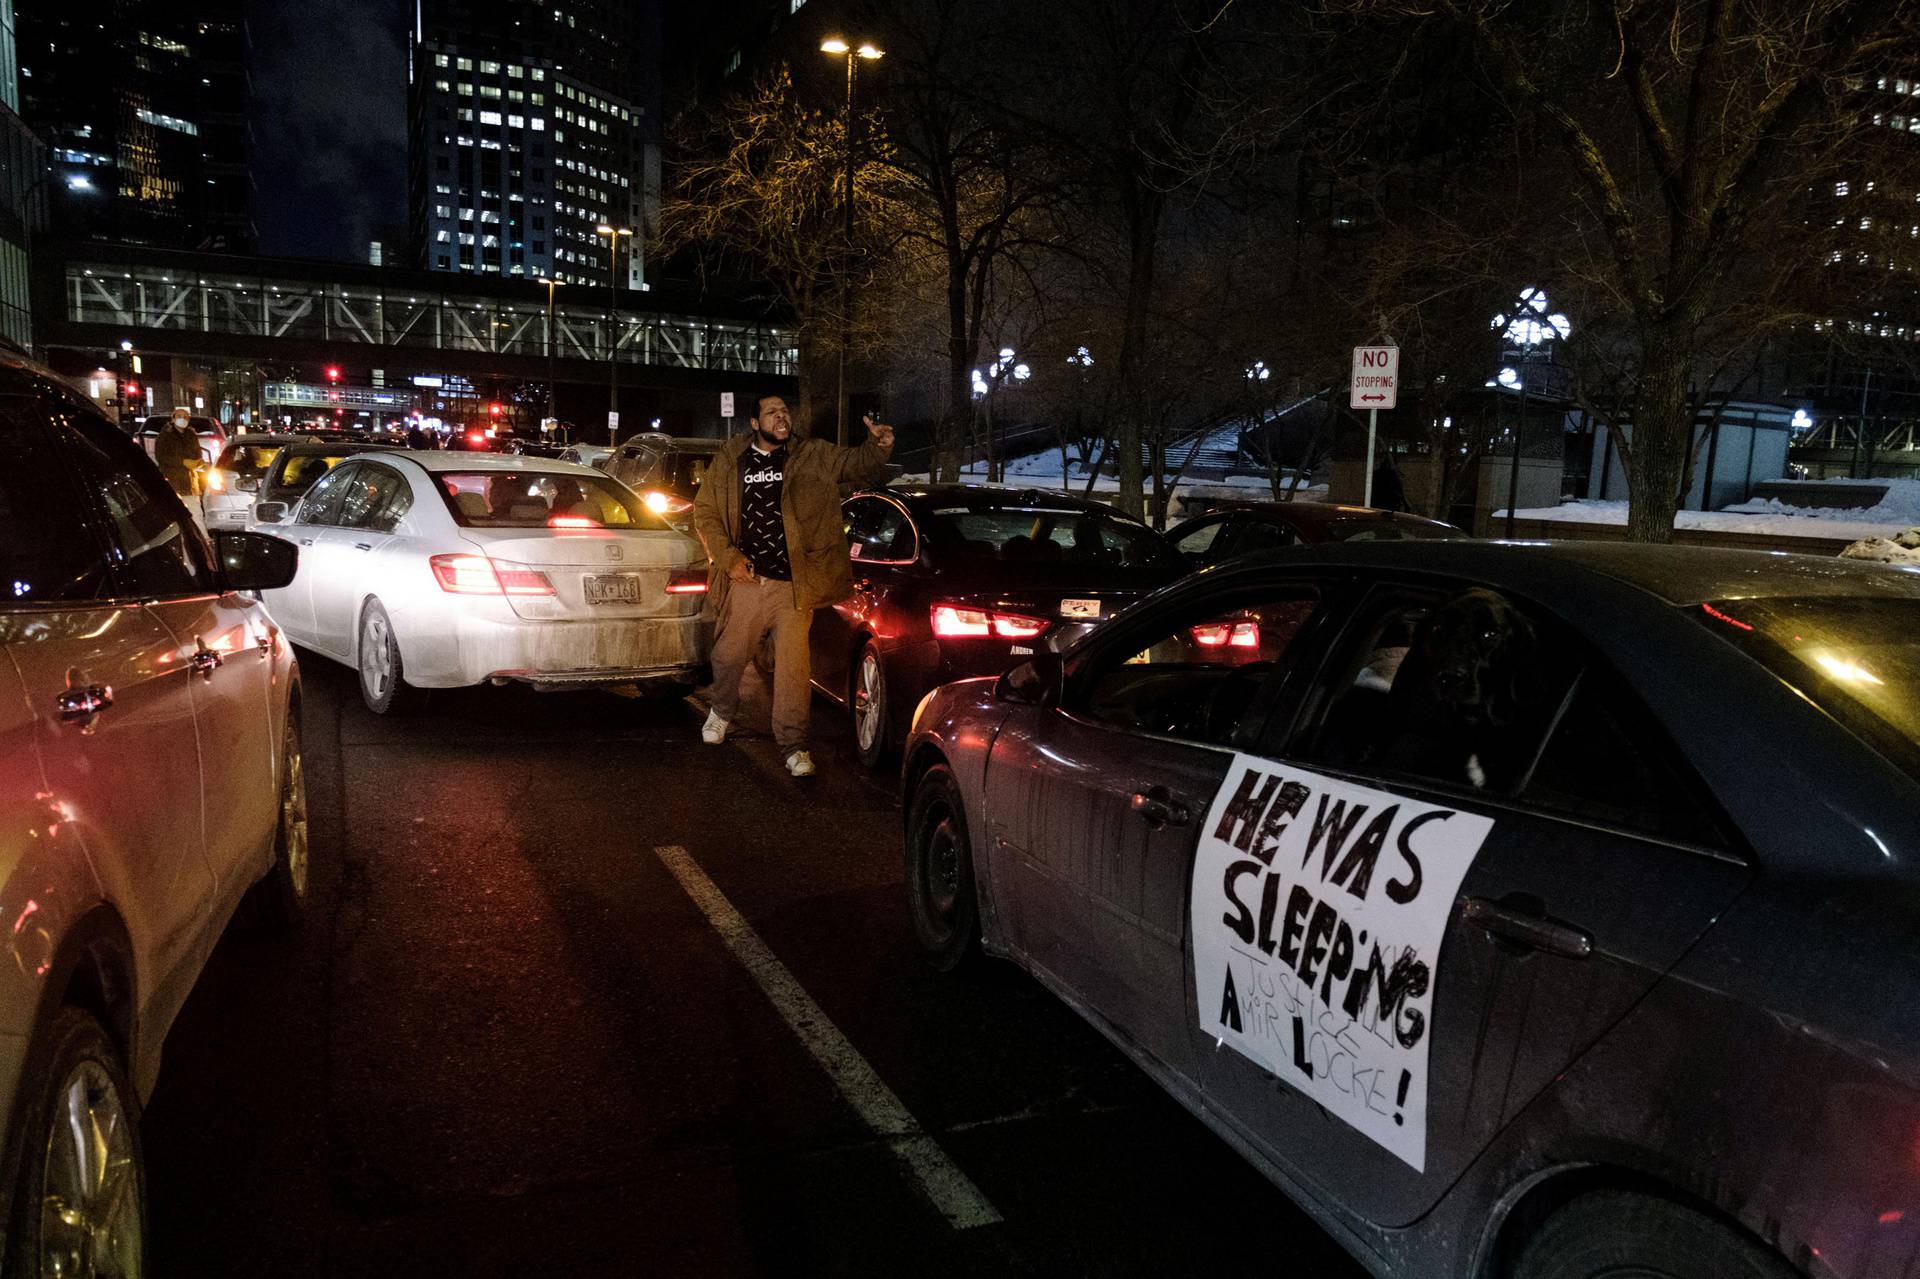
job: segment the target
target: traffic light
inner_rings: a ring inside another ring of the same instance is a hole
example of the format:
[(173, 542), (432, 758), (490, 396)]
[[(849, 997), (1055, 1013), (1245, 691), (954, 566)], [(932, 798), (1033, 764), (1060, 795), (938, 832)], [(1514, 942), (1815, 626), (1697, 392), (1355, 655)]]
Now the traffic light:
[(489, 414), (498, 417), (502, 411), (502, 405), (497, 402), (489, 403)]
[(130, 380), (124, 383), (123, 394), (123, 401), (130, 403), (139, 397), (141, 393), (140, 388), (137, 382)]
[(329, 365), (325, 370), (326, 379), (331, 383), (338, 383), (342, 377), (342, 372), (339, 366)]

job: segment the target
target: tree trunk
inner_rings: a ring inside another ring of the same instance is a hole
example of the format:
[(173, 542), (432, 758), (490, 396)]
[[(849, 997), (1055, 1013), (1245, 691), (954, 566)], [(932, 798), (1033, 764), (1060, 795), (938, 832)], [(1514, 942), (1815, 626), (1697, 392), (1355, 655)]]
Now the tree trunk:
[(1135, 386), (1146, 346), (1147, 321), (1154, 283), (1157, 216), (1157, 205), (1152, 216), (1136, 214), (1118, 372), (1122, 392), (1113, 444), (1119, 451), (1117, 462), (1118, 491), (1115, 505), (1137, 519), (1144, 515), (1143, 435), (1138, 414), (1142, 398)]
[(1688, 347), (1676, 336), (1650, 331), (1643, 347), (1647, 353), (1634, 403), (1631, 451), (1625, 456), (1629, 491), (1628, 540), (1637, 542), (1670, 543), (1680, 496), (1680, 485), (1692, 433), (1692, 402), (1689, 393)]

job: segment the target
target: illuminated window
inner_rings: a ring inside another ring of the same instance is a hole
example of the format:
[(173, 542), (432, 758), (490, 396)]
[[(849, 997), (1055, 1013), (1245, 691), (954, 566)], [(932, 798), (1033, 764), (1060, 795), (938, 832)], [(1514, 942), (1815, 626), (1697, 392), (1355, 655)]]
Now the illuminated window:
[(506, 70), (509, 78), (517, 79), (524, 78), (525, 72), (524, 66), (516, 65), (509, 65)]
[(450, 60), (448, 55), (444, 53), (435, 54), (434, 66), (444, 68), (450, 66)]
[(469, 58), (462, 57), (456, 60), (455, 69), (461, 71), (473, 71), (473, 61)]
[(501, 71), (501, 67), (499, 63), (494, 61), (487, 61), (483, 60), (479, 65), (479, 71), (483, 74), (497, 75)]
[(535, 117), (530, 122), (530, 128), (534, 131), (544, 131), (546, 127), (546, 122), (543, 118)]
[(1834, 193), (1836, 197), (1843, 197), (1850, 194), (1850, 183), (1846, 181), (1839, 181), (1835, 183)]
[(497, 111), (480, 111), (479, 116), (480, 124), (499, 126), (502, 122), (502, 114)]

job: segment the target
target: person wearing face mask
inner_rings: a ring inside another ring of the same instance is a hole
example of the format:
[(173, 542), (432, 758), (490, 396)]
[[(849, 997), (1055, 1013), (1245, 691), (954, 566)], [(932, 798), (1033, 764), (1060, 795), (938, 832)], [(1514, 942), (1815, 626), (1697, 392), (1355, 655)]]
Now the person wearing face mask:
[(706, 744), (721, 744), (738, 709), (742, 674), (769, 635), (774, 653), (772, 713), (774, 739), (790, 775), (801, 778), (816, 771), (806, 746), (811, 699), (809, 633), (814, 610), (846, 600), (854, 593), (850, 557), (840, 505), (840, 487), (878, 482), (893, 447), (893, 428), (866, 417), (867, 442), (849, 449), (794, 433), (790, 411), (781, 395), (759, 396), (747, 432), (730, 440), (711, 462), (695, 501), (694, 524), (711, 562), (708, 604), (718, 622), (712, 657), (711, 711), (701, 733)]
[(175, 408), (168, 423), (157, 434), (154, 450), (155, 460), (168, 484), (182, 497), (192, 496), (194, 492), (194, 473), (203, 465), (199, 439), (191, 424), (189, 412), (184, 408)]

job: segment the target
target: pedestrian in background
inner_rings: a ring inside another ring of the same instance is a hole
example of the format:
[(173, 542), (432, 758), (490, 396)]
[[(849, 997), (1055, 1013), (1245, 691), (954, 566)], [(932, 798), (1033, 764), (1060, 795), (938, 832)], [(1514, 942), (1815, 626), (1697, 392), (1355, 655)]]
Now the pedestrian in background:
[(721, 744), (738, 709), (742, 674), (765, 640), (773, 639), (772, 718), (774, 741), (791, 776), (806, 777), (816, 771), (806, 746), (811, 702), (809, 633), (814, 610), (840, 602), (854, 594), (850, 556), (841, 510), (840, 487), (879, 481), (893, 446), (894, 430), (866, 416), (867, 443), (852, 449), (794, 433), (789, 409), (780, 395), (759, 396), (747, 432), (734, 438), (713, 458), (695, 500), (694, 523), (711, 562), (708, 604), (717, 620), (710, 713), (702, 729), (703, 742)]
[(194, 474), (203, 462), (198, 435), (192, 428), (189, 411), (185, 407), (174, 408), (167, 424), (157, 434), (153, 456), (167, 482), (181, 496), (192, 496), (194, 491)]

